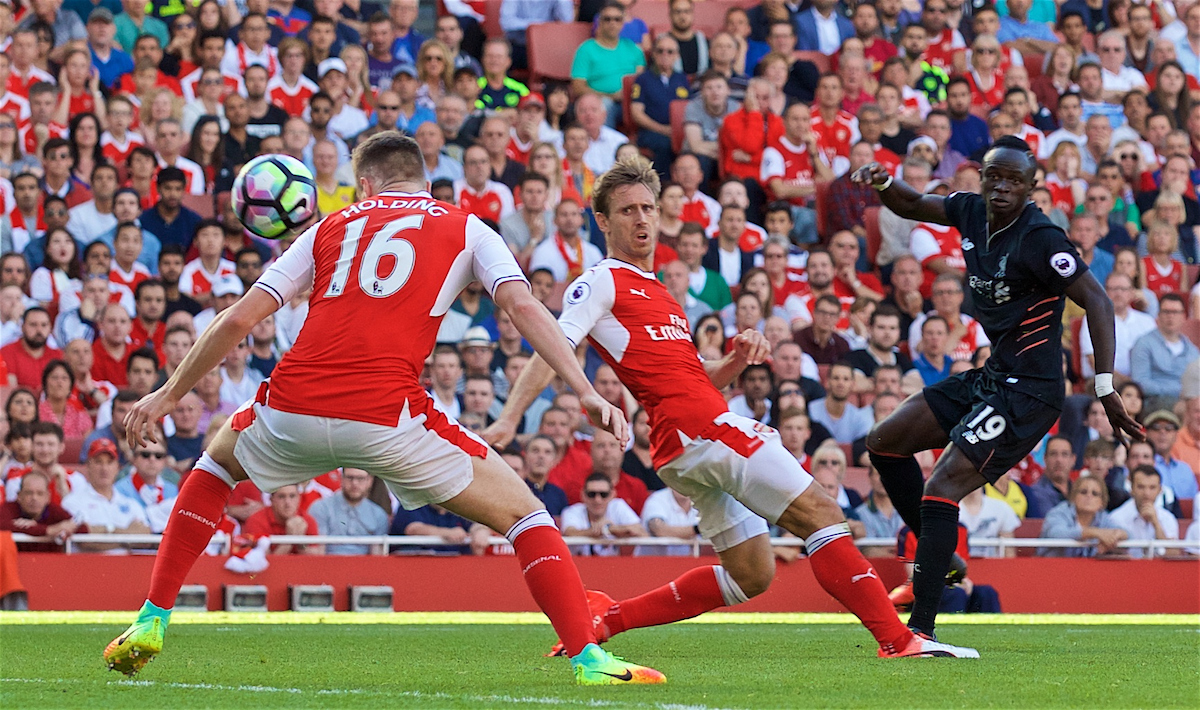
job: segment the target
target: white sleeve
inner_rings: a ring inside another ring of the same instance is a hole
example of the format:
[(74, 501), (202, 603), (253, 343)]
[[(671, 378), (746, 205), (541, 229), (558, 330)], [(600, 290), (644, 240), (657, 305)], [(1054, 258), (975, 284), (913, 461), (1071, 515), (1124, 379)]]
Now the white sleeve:
[(274, 261), (255, 283), (254, 287), (260, 288), (272, 296), (282, 306), (288, 303), (298, 294), (308, 289), (313, 283), (315, 264), (313, 251), (316, 233), (324, 223), (324, 219), (307, 229), (284, 254)]
[(803, 353), (801, 363), (801, 373), (802, 377), (806, 377), (820, 382), (820, 375), (819, 368), (814, 358), (807, 353)]
[(465, 246), (473, 255), (473, 273), (490, 295), (494, 295), (497, 285), (507, 281), (516, 281), (527, 282), (513, 254), (501, 236), (482, 222), (478, 217), (471, 215), (466, 224)]
[(241, 70), (238, 59), (237, 45), (227, 38), (224, 54), (219, 68), (222, 73), (229, 76), (237, 76), (241, 74)]
[(910, 233), (910, 250), (924, 268), (926, 260), (939, 255), (940, 251), (936, 240), (930, 232), (922, 226), (919, 226)]
[(1094, 355), (1094, 348), (1090, 334), (1089, 324), (1085, 315), (1080, 329), (1079, 338), (1079, 344), (1081, 355)]
[(777, 177), (781, 177), (784, 173), (784, 166), (782, 157), (778, 150), (773, 147), (768, 147), (763, 152), (760, 167), (760, 181), (765, 184), (771, 179)]
[(558, 322), (568, 340), (575, 346), (581, 344), (601, 318), (611, 310), (615, 301), (615, 286), (611, 271), (606, 268), (595, 268), (587, 271), (568, 286), (563, 298), (563, 310)]
[(861, 140), (861, 134), (857, 117), (853, 117), (850, 124), (851, 134), (851, 138), (850, 142), (852, 146)]
[(665, 521), (668, 519), (669, 513), (667, 506), (663, 503), (664, 497), (652, 494), (647, 499), (643, 506), (641, 519), (644, 525), (648, 526), (649, 522), (656, 519)]
[(562, 512), (561, 518), (562, 528), (565, 531), (568, 527), (578, 529), (585, 529), (589, 527), (587, 520), (586, 508), (584, 504), (578, 503), (567, 507)]
[(501, 204), (500, 218), (502, 219), (514, 213), (515, 211), (515, 207), (514, 198), (511, 189), (506, 188), (504, 191), (499, 193)]
[(1001, 512), (1000, 531), (1006, 534), (1014, 532), (1019, 526), (1021, 522), (1015, 512), (1006, 503), (1001, 502), (1004, 507), (1003, 511)]
[(619, 525), (627, 525), (640, 524), (641, 520), (637, 514), (626, 501), (620, 498), (615, 498), (610, 501), (607, 514), (614, 524)]
[(53, 292), (51, 282), (52, 278), (49, 271), (46, 267), (38, 267), (33, 273), (30, 278), (29, 286), (30, 292), (30, 297), (41, 302), (50, 302), (54, 300)]
[(446, 9), (449, 13), (459, 17), (468, 16), (472, 17), (478, 22), (482, 24), (485, 20), (484, 16), (474, 10), (462, 0), (444, 0), (444, 4)]
[(195, 296), (194, 285), (194, 278), (195, 269), (192, 262), (187, 262), (181, 272), (178, 283), (178, 288), (181, 293), (191, 296)]

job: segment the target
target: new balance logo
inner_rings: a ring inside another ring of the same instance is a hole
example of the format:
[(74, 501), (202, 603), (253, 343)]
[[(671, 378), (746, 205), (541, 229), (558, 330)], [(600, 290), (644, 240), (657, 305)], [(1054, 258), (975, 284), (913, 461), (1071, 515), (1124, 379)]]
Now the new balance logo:
[(650, 297), (646, 293), (644, 289), (632, 289), (631, 287), (630, 291), (631, 295), (637, 295), (650, 301)]
[(869, 578), (878, 579), (873, 568), (869, 568), (868, 572), (861, 574), (853, 575), (851, 579), (852, 584), (857, 582), (863, 579)]

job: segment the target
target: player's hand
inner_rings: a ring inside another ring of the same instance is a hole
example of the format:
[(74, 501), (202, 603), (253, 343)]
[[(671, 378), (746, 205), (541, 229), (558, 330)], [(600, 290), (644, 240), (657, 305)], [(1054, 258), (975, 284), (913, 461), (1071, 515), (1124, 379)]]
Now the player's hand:
[(125, 421), (127, 442), (131, 448), (138, 446), (145, 446), (147, 441), (158, 443), (156, 432), (156, 423), (175, 409), (177, 401), (169, 396), (165, 388), (146, 395), (135, 404), (126, 417)]
[(580, 398), (581, 404), (593, 425), (611, 433), (624, 447), (628, 439), (628, 430), (626, 418), (621, 409), (603, 399), (598, 393), (593, 392)]
[(1131, 438), (1137, 441), (1146, 441), (1145, 428), (1130, 416), (1125, 409), (1123, 401), (1117, 392), (1113, 392), (1100, 399), (1113, 430), (1113, 435), (1119, 445), (1128, 447)]
[(516, 432), (516, 423), (501, 418), (496, 420), (493, 424), (485, 428), (481, 434), (482, 438), (490, 445), (498, 450), (502, 450), (515, 438)]
[(857, 184), (864, 185), (881, 185), (888, 179), (889, 175), (885, 167), (875, 161), (855, 171), (851, 176), (851, 181)]
[(769, 343), (763, 334), (753, 329), (747, 329), (733, 337), (733, 343), (734, 353), (736, 357), (747, 365), (753, 365), (762, 364), (770, 353), (770, 347)]

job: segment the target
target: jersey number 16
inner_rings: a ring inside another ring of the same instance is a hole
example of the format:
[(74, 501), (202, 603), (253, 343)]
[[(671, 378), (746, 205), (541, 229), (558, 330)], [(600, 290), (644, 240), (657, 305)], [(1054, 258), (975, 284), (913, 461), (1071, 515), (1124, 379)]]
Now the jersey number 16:
[[(409, 240), (395, 237), (402, 231), (421, 228), (425, 215), (413, 214), (388, 222), (376, 231), (363, 254), (358, 271), (358, 284), (363, 293), (374, 298), (386, 298), (396, 293), (406, 284), (412, 273), (415, 263), (415, 249)], [(363, 217), (347, 224), (337, 263), (328, 288), (323, 296), (330, 298), (342, 295), (347, 285), (360, 240), (364, 237), (364, 231), (369, 218)], [(391, 270), (385, 274), (379, 274), (380, 261), (386, 256), (395, 257)]]

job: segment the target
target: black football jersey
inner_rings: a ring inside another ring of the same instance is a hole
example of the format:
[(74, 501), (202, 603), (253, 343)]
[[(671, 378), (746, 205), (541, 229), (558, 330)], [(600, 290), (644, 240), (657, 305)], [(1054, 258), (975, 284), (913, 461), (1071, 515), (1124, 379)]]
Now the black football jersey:
[(958, 192), (946, 198), (945, 206), (949, 223), (958, 228), (962, 236), (962, 249), (966, 265), (966, 287), (972, 291), (975, 315), (991, 341), (993, 350), (985, 369), (1007, 385), (1060, 407), (1064, 396), (1061, 353), (1062, 321), (1066, 289), (1088, 271), (1088, 267), (1062, 229), (1052, 224), (1031, 201), (1011, 225), (989, 237), (985, 200), (978, 194)]

